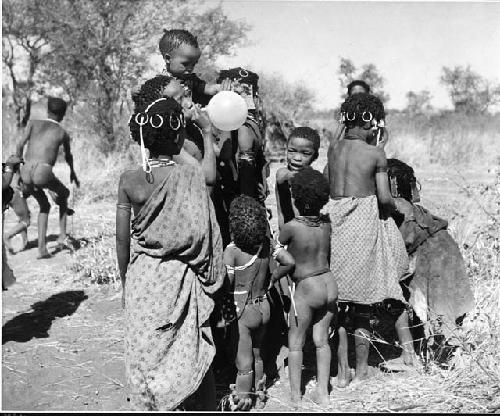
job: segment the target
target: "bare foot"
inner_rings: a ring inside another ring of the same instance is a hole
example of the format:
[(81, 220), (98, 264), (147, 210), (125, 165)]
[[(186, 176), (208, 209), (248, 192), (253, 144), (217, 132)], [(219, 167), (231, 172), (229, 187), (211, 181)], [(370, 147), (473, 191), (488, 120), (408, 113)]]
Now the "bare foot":
[(351, 371), (349, 367), (350, 366), (341, 366), (339, 363), (338, 367), (337, 384), (338, 388), (344, 388), (348, 386), (352, 380)]
[(292, 394), (290, 400), (290, 404), (292, 409), (294, 410), (298, 410), (301, 406), (301, 398), (300, 396), (296, 396)]
[(327, 408), (328, 407), (330, 403), (328, 393), (324, 394), (319, 392), (318, 389), (313, 389), (315, 390), (311, 393), (311, 397), (312, 401), (318, 405), (323, 408)]
[(353, 380), (353, 384), (355, 382), (359, 382), (367, 379), (370, 377), (370, 373), (368, 367), (364, 367), (362, 368), (356, 369), (355, 376)]
[(46, 250), (38, 253), (40, 254), (37, 257), (37, 259), (47, 259), (52, 257), (50, 253)]

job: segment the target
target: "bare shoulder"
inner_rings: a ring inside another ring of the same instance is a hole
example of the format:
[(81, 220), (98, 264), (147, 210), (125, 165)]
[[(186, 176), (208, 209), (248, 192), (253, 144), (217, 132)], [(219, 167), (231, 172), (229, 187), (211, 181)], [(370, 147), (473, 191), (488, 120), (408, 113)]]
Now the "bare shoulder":
[(129, 186), (130, 186), (137, 176), (137, 169), (133, 169), (135, 170), (127, 170), (123, 172), (120, 176), (119, 183), (119, 188), (125, 190)]
[(290, 175), (290, 171), (286, 167), (282, 167), (278, 169), (276, 173), (276, 182), (279, 184), (281, 184), (288, 180)]

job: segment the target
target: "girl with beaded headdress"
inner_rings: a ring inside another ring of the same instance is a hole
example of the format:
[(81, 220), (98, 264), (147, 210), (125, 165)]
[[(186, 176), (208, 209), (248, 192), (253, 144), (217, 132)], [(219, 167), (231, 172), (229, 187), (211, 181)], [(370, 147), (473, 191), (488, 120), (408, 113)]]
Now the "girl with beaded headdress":
[[(116, 220), (118, 262), (123, 286), (122, 303), (125, 309), (125, 358), (131, 403), (137, 410), (173, 410), (186, 403), (186, 399), (198, 390), (201, 394), (197, 401), (205, 410), (215, 410), (215, 393), (211, 365), (215, 352), (208, 320), (213, 307), (212, 295), (221, 286), (224, 275), (222, 260), (222, 241), (207, 187), (215, 180), (215, 164), (210, 119), (196, 106), (185, 112), (177, 100), (182, 100), (183, 88), (175, 79), (162, 87), (159, 99), (156, 82), (146, 82), (133, 97), (135, 108), (129, 122), (131, 137), (141, 145), (142, 166), (125, 172), (120, 176)], [(185, 158), (180, 155), (185, 137), (185, 116), (191, 117), (203, 131), (205, 154), (201, 165), (193, 159)]]

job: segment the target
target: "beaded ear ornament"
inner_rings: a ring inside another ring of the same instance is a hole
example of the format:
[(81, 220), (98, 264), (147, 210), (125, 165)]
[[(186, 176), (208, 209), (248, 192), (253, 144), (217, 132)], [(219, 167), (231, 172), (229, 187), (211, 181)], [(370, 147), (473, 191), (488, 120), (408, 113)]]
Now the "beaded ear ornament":
[[(152, 106), (161, 101), (166, 101), (166, 98), (159, 98), (150, 104), (146, 109), (144, 113), (141, 112), (136, 114), (134, 120), (139, 125), (140, 137), (141, 157), (143, 170), (148, 174), (151, 173), (151, 167), (146, 152), (143, 136), (143, 126), (149, 123), (153, 129), (157, 129), (161, 128), (165, 122), (165, 116), (157, 113), (149, 114), (148, 113)], [(180, 115), (170, 114), (168, 118), (169, 127), (174, 131), (178, 131), (182, 127), (186, 127), (186, 122), (183, 113), (180, 113)]]

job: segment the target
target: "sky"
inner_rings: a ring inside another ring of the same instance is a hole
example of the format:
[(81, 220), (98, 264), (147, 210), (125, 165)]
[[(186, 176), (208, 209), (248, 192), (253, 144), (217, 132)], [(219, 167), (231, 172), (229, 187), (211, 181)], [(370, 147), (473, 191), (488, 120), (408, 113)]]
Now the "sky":
[(452, 108), (446, 89), (439, 82), (442, 66), (471, 65), (472, 69), (488, 79), (500, 82), (500, 3), (404, 2), (366, 2), (222, 0), (223, 9), (231, 19), (247, 21), (252, 27), (248, 35), (250, 45), (236, 49), (236, 56), (220, 58), (219, 65), (248, 67), (256, 71), (275, 72), (281, 73), (288, 81), (302, 81), (316, 93), (315, 107), (328, 109), (339, 105), (341, 93), (337, 72), (341, 57), (350, 58), (358, 68), (367, 63), (374, 63), (386, 80), (385, 88), (391, 97), (387, 107), (394, 108), (403, 108), (407, 102), (405, 96), (408, 91), (430, 90), (433, 105), (438, 108)]

